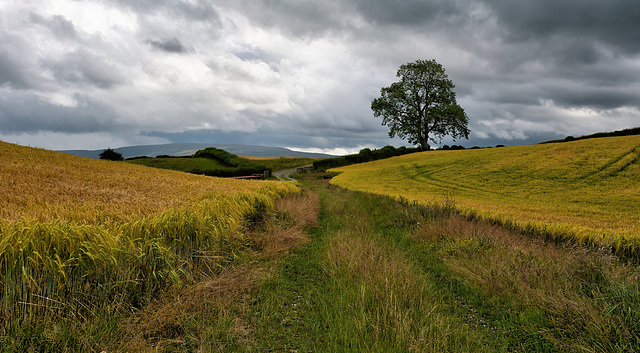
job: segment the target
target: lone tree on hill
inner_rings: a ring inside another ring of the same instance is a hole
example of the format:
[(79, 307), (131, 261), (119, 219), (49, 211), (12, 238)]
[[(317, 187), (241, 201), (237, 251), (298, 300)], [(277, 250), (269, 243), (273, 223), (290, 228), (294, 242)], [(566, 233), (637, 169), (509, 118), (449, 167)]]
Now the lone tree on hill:
[(117, 152), (110, 148), (107, 148), (107, 149), (100, 153), (99, 156), (101, 160), (121, 161), (124, 160), (124, 159), (121, 153)]
[(423, 150), (430, 150), (429, 140), (435, 143), (439, 143), (445, 135), (451, 135), (454, 139), (463, 137), (467, 139), (470, 131), (467, 127), (468, 118), (462, 107), (457, 104), (452, 82), (447, 76), (443, 67), (434, 60), (419, 60), (402, 65), (396, 75), (401, 80), (381, 89), (381, 96), (372, 101), (371, 106), (375, 117), (382, 117), (382, 124), (390, 127), (389, 137), (397, 136), (404, 139), (413, 144), (419, 144)]

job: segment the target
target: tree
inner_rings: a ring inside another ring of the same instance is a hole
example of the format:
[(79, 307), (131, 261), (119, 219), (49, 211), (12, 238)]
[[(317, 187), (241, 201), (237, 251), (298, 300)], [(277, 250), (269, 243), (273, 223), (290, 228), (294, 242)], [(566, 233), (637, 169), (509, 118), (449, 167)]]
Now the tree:
[(121, 153), (117, 152), (110, 148), (107, 148), (107, 149), (100, 153), (99, 155), (100, 159), (105, 160), (117, 161), (121, 161), (124, 160), (124, 159)]
[(381, 89), (381, 96), (372, 101), (371, 106), (375, 117), (382, 117), (382, 124), (390, 127), (389, 137), (397, 136), (407, 140), (411, 144), (420, 145), (423, 150), (430, 150), (429, 141), (439, 144), (444, 136), (450, 135), (455, 139), (463, 137), (467, 139), (470, 131), (467, 127), (468, 118), (462, 107), (457, 104), (455, 92), (453, 92), (454, 85), (447, 76), (443, 67), (434, 60), (419, 60), (402, 65), (396, 75), (401, 80)]

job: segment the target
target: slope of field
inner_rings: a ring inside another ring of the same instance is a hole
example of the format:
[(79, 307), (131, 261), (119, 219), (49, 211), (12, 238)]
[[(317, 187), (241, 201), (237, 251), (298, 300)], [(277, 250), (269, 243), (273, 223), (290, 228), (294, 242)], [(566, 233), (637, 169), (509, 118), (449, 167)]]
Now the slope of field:
[(563, 143), (473, 150), (424, 152), (375, 162), (334, 169), (341, 174), (334, 178), (332, 183), (346, 188), (395, 196), (422, 203), (443, 202), (452, 203), (461, 211), (470, 216), (485, 218), (541, 233), (546, 236), (575, 238), (581, 241), (604, 241), (619, 250), (630, 249), (637, 252), (640, 236), (640, 136), (627, 136), (593, 139)]
[(95, 223), (107, 220), (131, 220), (143, 216), (150, 216), (165, 210), (200, 200), (207, 194), (232, 195), (267, 188), (291, 190), (288, 186), (284, 186), (278, 183), (259, 183), (206, 177), (165, 170), (147, 168), (126, 163), (91, 160), (41, 149), (36, 149), (0, 142), (0, 191), (3, 196), (0, 200), (0, 220), (15, 221), (23, 218), (47, 222), (55, 220), (72, 220), (82, 223)]
[(252, 219), (271, 207), (276, 198), (299, 190), (293, 183), (245, 181), (214, 178), (133, 165), (121, 162), (97, 161), (45, 150), (25, 147), (0, 142), (0, 236), (0, 319), (7, 321), (24, 317), (36, 321), (48, 315), (84, 315), (106, 305), (124, 307), (140, 305), (161, 291), (180, 286), (183, 280), (192, 276), (191, 270), (202, 264), (214, 268), (235, 258), (244, 240), (239, 232), (247, 219)]

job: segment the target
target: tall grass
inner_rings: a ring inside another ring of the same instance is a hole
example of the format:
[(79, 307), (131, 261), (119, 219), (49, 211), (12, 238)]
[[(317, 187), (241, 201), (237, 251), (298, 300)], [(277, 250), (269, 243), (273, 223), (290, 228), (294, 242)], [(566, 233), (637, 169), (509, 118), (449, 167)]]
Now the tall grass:
[(640, 318), (638, 314), (640, 289), (637, 282), (639, 273), (637, 266), (629, 266), (616, 260), (607, 250), (566, 244), (562, 246), (539, 239), (532, 239), (510, 230), (483, 222), (469, 220), (453, 214), (421, 224), (411, 238), (424, 244), (437, 253), (449, 270), (452, 278), (472, 289), (483, 302), (480, 308), (474, 310), (475, 317), (481, 309), (485, 318), (474, 324), (493, 325), (510, 313), (511, 318), (502, 323), (503, 327), (513, 331), (516, 339), (528, 330), (530, 336), (522, 342), (528, 349), (591, 352), (636, 351), (640, 346)]
[(258, 287), (263, 279), (270, 276), (280, 258), (298, 246), (309, 242), (309, 238), (304, 229), (317, 225), (318, 199), (316, 194), (304, 192), (287, 195), (274, 201), (274, 209), (265, 214), (264, 222), (255, 225), (245, 233), (246, 240), (250, 242), (250, 248), (246, 249), (245, 258), (221, 269), (219, 273), (209, 274), (193, 285), (187, 286), (172, 295), (165, 296), (164, 300), (153, 302), (144, 308), (128, 326), (126, 337), (121, 341), (108, 343), (105, 347), (111, 347), (108, 351), (145, 351), (154, 348), (159, 351), (185, 350), (200, 351), (243, 351), (242, 347), (246, 347), (250, 352), (261, 337), (256, 337), (254, 326), (246, 316), (249, 308), (256, 301), (248, 294)]
[(326, 242), (323, 261), (327, 294), (308, 298), (322, 303), (317, 309), (324, 313), (319, 330), (330, 351), (512, 352), (516, 351), (567, 352), (634, 352), (640, 348), (640, 292), (638, 267), (619, 260), (607, 250), (570, 244), (558, 244), (535, 238), (482, 221), (467, 219), (456, 214), (448, 204), (416, 205), (396, 202), (387, 197), (331, 190), (332, 201), (325, 200), (325, 227), (322, 239)]
[(131, 222), (102, 225), (81, 225), (63, 221), (44, 223), (34, 221), (0, 222), (0, 257), (2, 305), (0, 316), (5, 319), (36, 320), (48, 315), (62, 315), (66, 313), (82, 316), (90, 315), (95, 308), (106, 305), (115, 308), (122, 306), (139, 307), (160, 291), (179, 288), (185, 279), (192, 275), (191, 269), (203, 264), (215, 270), (234, 260), (240, 250), (248, 245), (240, 232), (246, 218), (259, 208), (266, 210), (273, 206), (274, 189), (264, 194), (251, 193), (232, 196), (212, 196), (195, 204)]

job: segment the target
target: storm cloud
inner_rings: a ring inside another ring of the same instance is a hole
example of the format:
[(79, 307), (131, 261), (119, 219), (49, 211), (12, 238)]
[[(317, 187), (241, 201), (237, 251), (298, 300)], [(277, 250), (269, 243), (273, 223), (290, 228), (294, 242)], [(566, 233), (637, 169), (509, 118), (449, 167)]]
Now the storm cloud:
[(158, 39), (154, 40), (150, 39), (145, 41), (144, 43), (149, 45), (159, 50), (171, 53), (188, 53), (193, 51), (193, 48), (185, 45), (176, 38), (168, 38), (164, 39)]
[(9, 0), (0, 3), (0, 136), (2, 140), (55, 149), (92, 149), (149, 143), (176, 142), (246, 143), (330, 151), (344, 151), (403, 144), (401, 140), (387, 138), (387, 129), (371, 114), (370, 103), (383, 87), (393, 83), (398, 66), (419, 59), (436, 59), (456, 85), (458, 100), (469, 116), (470, 139), (454, 142), (469, 146), (534, 143), (547, 139), (640, 126), (640, 3), (626, 0), (517, 0), (410, 0), (399, 2), (360, 0), (324, 1), (298, 0), (254, 1), (244, 0), (142, 1), (120, 0), (111, 2), (58, 0), (28, 2)]

